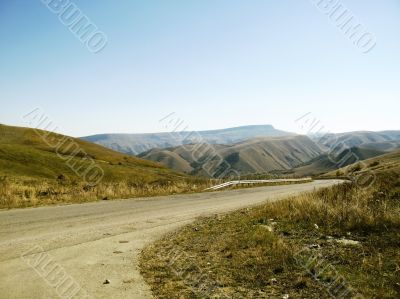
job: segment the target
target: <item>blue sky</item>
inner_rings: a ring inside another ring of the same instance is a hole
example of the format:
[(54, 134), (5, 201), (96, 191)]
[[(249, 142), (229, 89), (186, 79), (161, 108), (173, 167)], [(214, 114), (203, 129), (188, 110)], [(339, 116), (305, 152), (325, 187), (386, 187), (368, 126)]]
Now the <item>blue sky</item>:
[(341, 1), (351, 12), (376, 38), (376, 47), (367, 54), (362, 53), (344, 34), (338, 27), (309, 0), (249, 0), (213, 0), (73, 1), (108, 38), (107, 46), (97, 54), (91, 53), (41, 0), (0, 0), (0, 124), (25, 125), (21, 117), (38, 106), (43, 109), (63, 133), (74, 136), (113, 132), (130, 133), (163, 131), (159, 119), (174, 111), (192, 130), (210, 129), (253, 124), (271, 124), (280, 129), (297, 132), (302, 132), (295, 120), (310, 111), (328, 130), (334, 132), (370, 130), (399, 129), (400, 85), (400, 1), (390, 0), (377, 1), (369, 0)]

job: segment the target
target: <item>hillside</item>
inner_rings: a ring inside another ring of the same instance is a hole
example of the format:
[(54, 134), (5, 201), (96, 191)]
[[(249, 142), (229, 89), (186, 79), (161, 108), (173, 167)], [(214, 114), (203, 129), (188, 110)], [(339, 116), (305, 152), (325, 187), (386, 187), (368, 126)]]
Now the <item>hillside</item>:
[(400, 146), (400, 131), (392, 130), (394, 131), (382, 131), (378, 132), (364, 131), (359, 131), (342, 133), (334, 134), (328, 134), (318, 137), (312, 139), (319, 144), (324, 145), (328, 148), (333, 148), (337, 144), (343, 144), (349, 148), (360, 147), (367, 147), (371, 149), (389, 151), (395, 148)]
[(52, 133), (25, 128), (0, 125), (0, 206), (7, 206), (7, 202), (12, 206), (41, 204), (39, 203), (44, 200), (76, 201), (93, 200), (106, 197), (124, 197), (163, 193), (167, 188), (181, 184), (191, 180), (188, 176), (172, 171), (157, 163), (122, 154), (104, 147), (74, 138)]
[(231, 145), (215, 145), (200, 157), (194, 158), (198, 145), (193, 144), (165, 149), (153, 149), (138, 156), (142, 158), (162, 163), (167, 166), (180, 171), (188, 173), (207, 175), (204, 170), (207, 166), (208, 160), (214, 161), (221, 157), (235, 170), (241, 173), (242, 175), (256, 173), (264, 173), (276, 170), (288, 170), (307, 162), (323, 154), (320, 149), (312, 140), (305, 136), (288, 136), (286, 137), (274, 137), (254, 138)]
[(400, 149), (400, 131), (386, 131), (376, 132), (358, 131), (353, 132), (334, 134), (328, 134), (321, 137), (312, 137), (312, 140), (325, 152), (322, 155), (304, 164), (289, 171), (284, 172), (284, 174), (300, 175), (317, 175), (332, 171), (359, 161), (382, 155), (389, 152), (395, 151)]
[(338, 168), (338, 165), (343, 166), (343, 167), (354, 163), (360, 161), (367, 159), (385, 154), (386, 152), (382, 150), (372, 149), (368, 147), (355, 147), (341, 153), (338, 157), (332, 157), (327, 154), (324, 154), (299, 167), (294, 168), (286, 173), (289, 174), (293, 174), (301, 176), (304, 175), (317, 175), (332, 171)]
[(282, 136), (293, 135), (290, 133), (275, 129), (272, 125), (255, 125), (251, 126), (244, 126), (226, 129), (191, 132), (181, 131), (183, 132), (163, 133), (133, 134), (102, 134), (83, 137), (80, 139), (96, 143), (120, 152), (136, 155), (154, 148), (166, 148), (179, 146), (183, 144), (188, 144), (192, 143), (205, 142), (213, 144), (230, 144), (256, 137), (277, 136)]
[(400, 150), (398, 150), (393, 152), (389, 153), (352, 164), (334, 171), (329, 172), (321, 176), (322, 177), (344, 176), (357, 177), (364, 176), (365, 174), (372, 173), (376, 175), (379, 175), (383, 173), (392, 173), (390, 172), (400, 173)]
[[(219, 130), (201, 131), (193, 133), (185, 132), (145, 134), (106, 134), (83, 137), (84, 140), (94, 142), (123, 153), (136, 154), (140, 157), (149, 160), (158, 162), (177, 171), (194, 174), (209, 175), (210, 171), (206, 172), (202, 170), (206, 160), (216, 153), (243, 174), (263, 173), (270, 172), (277, 174), (293, 175), (297, 176), (321, 174), (338, 168), (337, 164), (327, 153), (333, 150), (334, 154), (340, 156), (335, 160), (339, 160), (350, 149), (361, 160), (380, 155), (400, 148), (400, 131), (392, 131), (372, 132), (362, 131), (334, 134), (328, 134), (321, 137), (311, 137), (312, 141), (304, 139), (293, 145), (295, 135), (284, 131), (276, 130), (272, 125), (263, 125), (261, 126), (246, 126)], [(197, 143), (207, 143), (210, 150), (201, 157), (193, 158), (192, 152), (196, 152)], [(274, 137), (289, 137), (290, 143), (280, 141)], [(350, 159), (340, 166), (344, 166), (355, 162)], [(339, 147), (343, 149), (345, 153), (336, 152)], [(214, 158), (214, 162), (220, 158)]]

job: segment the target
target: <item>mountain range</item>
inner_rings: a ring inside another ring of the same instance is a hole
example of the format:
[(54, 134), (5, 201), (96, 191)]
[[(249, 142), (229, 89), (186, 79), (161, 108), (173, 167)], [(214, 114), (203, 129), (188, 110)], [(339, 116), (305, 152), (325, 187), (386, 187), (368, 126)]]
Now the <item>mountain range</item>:
[(384, 131), (378, 132), (360, 131), (334, 134), (330, 133), (318, 136), (302, 136), (276, 129), (271, 125), (252, 125), (225, 129), (193, 132), (171, 132), (144, 134), (104, 134), (82, 137), (82, 139), (99, 144), (117, 151), (137, 156), (144, 159), (158, 162), (174, 170), (190, 174), (216, 177), (216, 169), (221, 161), (225, 161), (229, 168), (242, 174), (269, 173), (292, 175), (300, 176), (321, 174), (358, 161), (381, 155), (400, 148), (400, 131)]
[[(132, 179), (147, 182), (164, 180), (173, 181), (184, 173), (209, 177), (218, 177), (218, 168), (223, 160), (228, 168), (241, 174), (281, 174), (299, 176), (322, 174), (358, 161), (382, 155), (400, 149), (400, 131), (366, 132), (362, 131), (336, 134), (327, 134), (319, 138), (295, 134), (275, 129), (272, 125), (249, 126), (207, 131), (146, 134), (107, 134), (91, 136), (79, 139), (32, 129), (0, 125), (0, 176), (49, 179), (53, 180), (61, 175), (72, 182), (81, 179), (66, 165), (65, 161), (84, 164), (93, 163), (99, 164), (104, 171), (104, 181), (117, 181), (121, 179)], [(60, 148), (53, 148), (37, 133), (39, 132), (51, 139), (54, 145), (66, 140), (82, 149), (86, 156), (74, 155), (71, 149), (64, 145)], [(84, 140), (97, 141), (105, 147)]]
[(166, 148), (178, 146), (186, 144), (197, 143), (224, 144), (231, 144), (253, 138), (257, 137), (276, 136), (288, 136), (294, 134), (276, 129), (271, 125), (251, 125), (217, 130), (168, 132), (160, 133), (128, 134), (101, 134), (81, 137), (81, 139), (101, 145), (117, 151), (133, 155), (137, 155), (154, 148)]
[(153, 149), (139, 155), (140, 158), (159, 162), (169, 167), (179, 171), (194, 174), (207, 175), (204, 170), (216, 159), (225, 160), (231, 168), (243, 174), (262, 173), (278, 170), (288, 170), (300, 165), (317, 157), (324, 153), (309, 137), (297, 135), (298, 136), (270, 137), (262, 137), (254, 138), (231, 145), (214, 145), (209, 147), (201, 153), (202, 147), (196, 144), (183, 145), (165, 149)]

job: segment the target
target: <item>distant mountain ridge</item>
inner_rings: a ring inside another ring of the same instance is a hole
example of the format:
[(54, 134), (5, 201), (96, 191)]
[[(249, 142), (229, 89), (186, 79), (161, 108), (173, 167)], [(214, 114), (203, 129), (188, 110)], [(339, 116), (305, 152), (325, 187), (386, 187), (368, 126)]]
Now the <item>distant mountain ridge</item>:
[[(232, 169), (243, 174), (266, 173), (301, 175), (312, 175), (334, 170), (357, 161), (381, 155), (400, 148), (400, 131), (383, 131), (379, 132), (361, 131), (313, 136), (297, 135), (279, 130), (270, 125), (261, 125), (195, 132), (186, 132), (143, 134), (106, 134), (90, 136), (82, 138), (124, 153), (135, 154), (141, 158), (158, 162), (174, 170), (190, 174), (210, 176), (209, 171), (205, 171), (212, 163), (219, 164), (218, 159), (222, 159), (227, 162)], [(199, 155), (201, 148), (200, 144), (207, 144), (208, 151)], [(351, 151), (351, 158), (346, 157)]]
[(333, 134), (327, 134), (319, 137), (311, 138), (323, 149), (325, 153), (319, 157), (302, 166), (292, 169), (291, 173), (299, 175), (311, 175), (321, 174), (330, 171), (367, 159), (379, 156), (394, 151), (400, 150), (400, 131), (391, 130), (393, 131), (382, 131), (378, 132), (366, 131), (361, 131)]
[(313, 140), (306, 136), (300, 135), (295, 135), (275, 137), (262, 137), (254, 138), (228, 145), (215, 144), (212, 151), (208, 152), (203, 156), (193, 159), (197, 154), (199, 145), (195, 144), (159, 149), (152, 149), (139, 155), (142, 158), (158, 162), (175, 170), (192, 174), (208, 175), (204, 171), (207, 167), (204, 161), (208, 161), (216, 153), (230, 164), (231, 168), (243, 174), (265, 173), (286, 174), (299, 176), (319, 174), (359, 161), (384, 154), (388, 152), (400, 149), (400, 131), (387, 131), (383, 132), (353, 132), (327, 135)]
[(159, 162), (173, 169), (183, 172), (199, 175), (208, 175), (204, 170), (209, 168), (208, 165), (212, 165), (213, 159), (216, 160), (221, 157), (227, 162), (232, 169), (242, 174), (264, 173), (276, 170), (288, 170), (301, 165), (318, 157), (323, 153), (319, 147), (307, 136), (296, 135), (294, 136), (268, 137), (262, 137), (254, 138), (231, 145), (213, 145), (212, 149), (199, 156), (198, 153), (200, 152), (198, 144), (183, 145), (164, 149), (153, 149), (139, 155), (140, 158)]
[(197, 143), (202, 143), (206, 142), (212, 144), (231, 144), (257, 137), (289, 136), (294, 134), (276, 129), (271, 125), (250, 125), (217, 130), (195, 131), (169, 132), (159, 133), (129, 134), (101, 134), (82, 137), (81, 139), (98, 144), (117, 151), (133, 155), (137, 155), (154, 148), (166, 148), (179, 146), (184, 144)]
[(390, 146), (395, 147), (399, 146), (400, 136), (400, 131), (393, 130), (389, 131), (380, 131), (376, 132), (370, 131), (360, 131), (341, 133), (334, 134), (334, 133), (324, 135), (320, 137), (311, 138), (319, 144), (324, 145), (330, 148), (335, 146), (335, 144), (342, 144), (350, 148), (355, 147), (363, 146), (368, 147), (373, 149), (388, 150)]

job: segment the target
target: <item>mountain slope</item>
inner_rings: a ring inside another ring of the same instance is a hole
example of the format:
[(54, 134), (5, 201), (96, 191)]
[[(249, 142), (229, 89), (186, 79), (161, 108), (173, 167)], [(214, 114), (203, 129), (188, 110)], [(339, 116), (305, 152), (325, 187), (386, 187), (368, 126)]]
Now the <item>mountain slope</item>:
[(345, 133), (333, 134), (326, 134), (319, 138), (313, 138), (313, 140), (319, 144), (327, 147), (328, 148), (332, 148), (336, 145), (344, 145), (350, 148), (364, 146), (373, 149), (390, 151), (400, 146), (400, 131), (383, 131), (379, 132), (363, 131), (349, 132)]
[(383, 131), (379, 132), (361, 131), (335, 134), (329, 134), (318, 137), (311, 138), (324, 150), (324, 154), (303, 165), (293, 169), (287, 173), (299, 175), (316, 175), (328, 172), (351, 164), (360, 161), (385, 154), (386, 153), (400, 149), (400, 131)]
[(219, 145), (209, 146), (207, 151), (202, 155), (198, 156), (198, 152), (202, 152), (199, 144), (193, 144), (163, 149), (154, 149), (139, 155), (142, 158), (162, 163), (167, 166), (177, 170), (189, 173), (205, 175), (212, 173), (204, 171), (213, 161), (223, 159), (229, 164), (231, 168), (243, 174), (262, 173), (269, 172), (275, 170), (287, 170), (300, 165), (313, 159), (321, 155), (322, 151), (312, 140), (305, 136), (290, 136), (286, 137), (273, 137), (255, 138), (231, 145)]
[(94, 200), (104, 198), (121, 198), (189, 191), (195, 184), (199, 186), (206, 181), (199, 178), (191, 178), (186, 175), (172, 171), (157, 163), (130, 156), (78, 139), (45, 131), (0, 125), (0, 206), (16, 207), (58, 202), (70, 202)]
[[(0, 175), (19, 176), (24, 176), (32, 178), (55, 180), (59, 175), (67, 176), (71, 179), (82, 179), (68, 165), (66, 161), (70, 159), (74, 162), (78, 162), (85, 166), (89, 167), (93, 161), (104, 170), (104, 179), (108, 181), (113, 180), (117, 180), (129, 177), (133, 179), (142, 179), (146, 181), (150, 181), (177, 174), (168, 170), (159, 164), (122, 154), (95, 144), (62, 135), (39, 131), (39, 135), (32, 129), (0, 125)], [(74, 151), (78, 148), (82, 149), (75, 156)], [(84, 157), (85, 153), (90, 160), (85, 161)], [(63, 144), (59, 147), (51, 146), (61, 144)], [(51, 142), (50, 146), (46, 140)], [(44, 140), (41, 136), (46, 136)]]
[(361, 147), (354, 147), (349, 150), (352, 154), (348, 155), (349, 152), (345, 151), (337, 157), (332, 157), (327, 154), (324, 154), (301, 166), (295, 168), (286, 173), (294, 174), (300, 176), (313, 175), (317, 175), (332, 171), (336, 169), (341, 166), (343, 167), (363, 160), (382, 155), (386, 153), (385, 151)]
[(253, 126), (246, 126), (217, 130), (213, 130), (193, 132), (154, 133), (144, 134), (104, 134), (82, 137), (81, 139), (102, 145), (120, 152), (136, 155), (154, 148), (165, 148), (179, 146), (185, 144), (206, 142), (212, 144), (230, 144), (256, 137), (277, 136), (282, 136), (293, 135), (290, 133), (278, 130), (270, 125), (255, 125)]
[(400, 149), (395, 151), (378, 156), (359, 162), (351, 164), (338, 170), (326, 173), (321, 177), (331, 177), (339, 175), (342, 176), (351, 176), (356, 177), (365, 176), (369, 174), (372, 176), (377, 175), (384, 173), (391, 173), (393, 172), (400, 173)]

